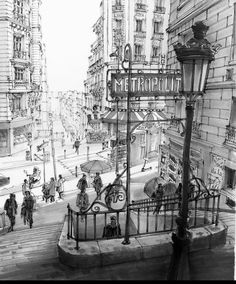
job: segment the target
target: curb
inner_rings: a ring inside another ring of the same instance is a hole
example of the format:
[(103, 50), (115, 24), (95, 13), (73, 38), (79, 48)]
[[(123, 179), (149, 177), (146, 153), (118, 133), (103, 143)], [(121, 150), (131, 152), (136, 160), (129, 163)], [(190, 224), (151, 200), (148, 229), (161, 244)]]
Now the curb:
[[(172, 232), (152, 234), (143, 236), (130, 237), (130, 243), (127, 247), (122, 244), (123, 238), (106, 240), (90, 241), (79, 242), (79, 250), (75, 250), (75, 241), (67, 238), (67, 217), (66, 217), (60, 237), (57, 245), (58, 249), (58, 254), (60, 262), (68, 266), (81, 269), (88, 268), (100, 267), (127, 262), (132, 262), (154, 258), (164, 258), (169, 262), (172, 254), (172, 241), (171, 236)], [(220, 220), (218, 225), (209, 225), (204, 227), (191, 229), (191, 240), (190, 253), (193, 252), (205, 249), (210, 249), (226, 242), (227, 227)]]

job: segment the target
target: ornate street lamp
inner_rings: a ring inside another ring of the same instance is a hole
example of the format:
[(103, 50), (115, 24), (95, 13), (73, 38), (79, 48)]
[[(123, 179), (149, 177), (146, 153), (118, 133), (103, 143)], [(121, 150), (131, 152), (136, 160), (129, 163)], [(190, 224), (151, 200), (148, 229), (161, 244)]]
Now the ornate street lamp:
[(188, 230), (188, 208), (189, 186), (189, 178), (190, 162), (189, 158), (191, 138), (194, 109), (194, 104), (197, 97), (203, 95), (209, 70), (210, 62), (214, 60), (214, 56), (220, 46), (219, 44), (214, 46), (205, 38), (207, 30), (210, 28), (201, 21), (198, 21), (192, 27), (194, 37), (188, 41), (185, 45), (178, 43), (174, 48), (177, 58), (181, 65), (182, 77), (182, 88), (180, 92), (186, 99), (186, 126), (183, 150), (183, 163), (182, 186), (182, 191), (181, 193), (182, 197), (179, 215), (176, 219), (177, 227), (177, 232), (172, 234), (173, 246), (173, 253), (167, 280), (181, 280), (188, 279), (188, 250), (190, 242), (190, 236)]

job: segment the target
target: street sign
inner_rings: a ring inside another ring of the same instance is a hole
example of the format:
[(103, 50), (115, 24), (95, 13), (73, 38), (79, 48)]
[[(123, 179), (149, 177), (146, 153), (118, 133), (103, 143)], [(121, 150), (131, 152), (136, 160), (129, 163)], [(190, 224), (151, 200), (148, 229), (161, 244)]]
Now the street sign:
[[(160, 96), (175, 95), (179, 95), (179, 92), (181, 80), (181, 75), (178, 71), (172, 70), (160, 70), (155, 73), (133, 73), (130, 82), (131, 96), (140, 97)], [(128, 93), (128, 88), (129, 84), (128, 75), (127, 73), (111, 73), (111, 94), (110, 92), (111, 97), (126, 97)]]

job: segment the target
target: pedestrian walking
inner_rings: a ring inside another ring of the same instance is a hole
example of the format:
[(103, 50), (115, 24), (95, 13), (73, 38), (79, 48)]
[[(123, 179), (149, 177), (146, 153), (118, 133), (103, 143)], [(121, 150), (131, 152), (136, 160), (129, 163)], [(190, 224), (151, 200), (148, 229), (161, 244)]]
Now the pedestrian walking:
[(80, 178), (77, 184), (77, 188), (80, 190), (85, 191), (88, 186), (88, 184), (86, 174), (83, 174), (82, 178)]
[(153, 212), (153, 214), (156, 213), (158, 214), (162, 205), (162, 199), (164, 192), (164, 191), (163, 187), (161, 183), (159, 183), (157, 188), (155, 192), (154, 191), (151, 197), (153, 200), (157, 201), (156, 207)]
[(24, 197), (25, 195), (25, 191), (27, 190), (31, 190), (29, 188), (29, 184), (27, 179), (24, 179), (24, 181), (22, 185), (22, 193)]
[(97, 194), (98, 200), (101, 200), (101, 195), (99, 195), (102, 187), (103, 187), (102, 179), (101, 178), (99, 172), (97, 172), (92, 183), (95, 190)]
[[(86, 210), (89, 206), (89, 198), (87, 192), (86, 194), (86, 190), (85, 188), (79, 191), (81, 192), (77, 194), (76, 203), (76, 205), (79, 209), (81, 213)], [(82, 215), (81, 216), (81, 222), (85, 221), (84, 220), (84, 216)]]
[(60, 173), (57, 183), (56, 190), (57, 191), (59, 195), (59, 199), (64, 199), (62, 198), (64, 191), (64, 184), (65, 180)]
[(83, 211), (87, 209), (89, 205), (89, 199), (88, 195), (85, 190), (81, 190), (80, 193), (77, 194), (76, 205), (79, 209), (81, 211)]
[(11, 193), (9, 198), (5, 201), (4, 208), (5, 212), (6, 210), (6, 215), (7, 215), (10, 221), (10, 226), (8, 230), (8, 232), (13, 231), (13, 228), (15, 224), (15, 216), (17, 213), (17, 209), (18, 205), (15, 199), (15, 194), (13, 193)]
[(56, 186), (55, 179), (52, 177), (51, 177), (49, 185), (49, 189), (50, 203), (54, 202), (55, 200), (55, 196)]
[(23, 218), (24, 224), (24, 225), (29, 224), (30, 228), (32, 228), (33, 220), (33, 216), (34, 200), (29, 190), (26, 190), (25, 194), (26, 194), (23, 200), (23, 202), (21, 208), (21, 217)]
[(75, 152), (76, 152), (78, 156), (79, 154), (80, 141), (77, 137), (73, 145), (73, 148), (75, 148)]

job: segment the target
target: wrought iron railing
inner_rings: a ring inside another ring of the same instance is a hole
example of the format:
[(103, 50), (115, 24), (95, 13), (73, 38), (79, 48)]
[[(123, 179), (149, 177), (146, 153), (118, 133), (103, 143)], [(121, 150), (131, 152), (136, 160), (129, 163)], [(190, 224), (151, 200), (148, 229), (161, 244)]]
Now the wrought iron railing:
[(136, 3), (136, 10), (146, 11), (147, 7), (145, 4), (140, 3)]
[(146, 56), (144, 55), (134, 55), (134, 61), (139, 62), (144, 62), (146, 60)]
[[(84, 211), (73, 209), (68, 203), (67, 238), (76, 240), (76, 249), (79, 249), (79, 242), (84, 241), (98, 240), (110, 238), (124, 238), (126, 217), (125, 190), (123, 187), (115, 184), (110, 184), (98, 196), (106, 198), (96, 198), (94, 202)], [(129, 236), (133, 236), (166, 232), (172, 231), (176, 229), (176, 224), (175, 220), (178, 215), (181, 201), (181, 197), (174, 194), (167, 196), (163, 196), (163, 199), (155, 200), (149, 198), (136, 201), (132, 201), (129, 205), (131, 222), (130, 220)], [(195, 185), (192, 185), (193, 190), (189, 197), (188, 207), (189, 209), (189, 218), (188, 222), (189, 228), (193, 228), (213, 224), (217, 226), (219, 217), (220, 194), (215, 191), (209, 191), (204, 185), (201, 179), (194, 178)], [(111, 226), (108, 222), (110, 216), (115, 216), (116, 222), (115, 227), (119, 229), (112, 235), (108, 237), (104, 233), (108, 225)], [(118, 200), (124, 203), (121, 208), (115, 209), (111, 206), (107, 204), (112, 201), (115, 205)], [(106, 210), (100, 210), (102, 206)]]
[(167, 8), (163, 7), (156, 6), (154, 12), (163, 13), (165, 13), (166, 9)]
[(14, 50), (13, 57), (16, 58), (26, 60), (28, 59), (28, 55), (27, 52), (23, 51)]

